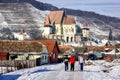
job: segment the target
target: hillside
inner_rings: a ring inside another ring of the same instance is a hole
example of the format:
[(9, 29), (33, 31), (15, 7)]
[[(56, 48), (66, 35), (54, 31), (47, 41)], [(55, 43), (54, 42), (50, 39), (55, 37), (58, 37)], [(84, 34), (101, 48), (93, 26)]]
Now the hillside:
[[(14, 3), (21, 4), (22, 2), (22, 5), (24, 1), (25, 2), (32, 4), (35, 7), (40, 10), (44, 10), (43, 13), (46, 10), (65, 10), (68, 15), (72, 15), (76, 17), (77, 25), (80, 25), (80, 23), (87, 22), (89, 24), (91, 36), (94, 37), (100, 38), (102, 39), (108, 36), (110, 28), (112, 29), (113, 34), (115, 38), (119, 38), (120, 41), (120, 32), (119, 34), (120, 28), (120, 20), (119, 18), (113, 17), (102, 15), (92, 12), (77, 10), (70, 9), (64, 8), (60, 9), (50, 4), (39, 2), (35, 0), (1, 0), (0, 3), (5, 3), (6, 5), (6, 6), (11, 3), (12, 3), (16, 4)], [(26, 15), (26, 12), (28, 17), (29, 19), (31, 15), (31, 13), (35, 13), (32, 16), (35, 16), (36, 13), (32, 12), (29, 12), (32, 10), (29, 10), (29, 7), (24, 6), (26, 5), (17, 6), (17, 5), (15, 6), (14, 4), (14, 7), (25, 7), (25, 9), (23, 8), (24, 10), (17, 11), (19, 12), (23, 11), (24, 15)], [(39, 19), (39, 21), (36, 23), (36, 21), (28, 21), (28, 25), (30, 23), (31, 26), (31, 22), (35, 24), (40, 23), (38, 22), (41, 21), (42, 24), (43, 22), (43, 20)], [(36, 17), (36, 19), (39, 18), (41, 17)], [(37, 13), (39, 12), (37, 9)], [(7, 21), (8, 23), (9, 25), (9, 21)], [(25, 10), (25, 14), (24, 12)]]
[(10, 34), (7, 32), (15, 32), (17, 33), (21, 30), (19, 29), (23, 29), (30, 34), (30, 31), (33, 30), (41, 30), (41, 27), (43, 27), (45, 17), (46, 17), (49, 11), (41, 11), (37, 9), (30, 4), (26, 3), (1, 3), (0, 6), (0, 18), (1, 16), (0, 24), (0, 28), (1, 36), (5, 36), (12, 35), (12, 33)]
[[(39, 24), (39, 26), (44, 23), (43, 22), (44, 19), (46, 14), (42, 14), (46, 12), (44, 11), (42, 11), (38, 10), (31, 5), (26, 3), (6, 3), (8, 4), (4, 3), (2, 4), (0, 4), (0, 13), (5, 17), (5, 21), (7, 21), (7, 22), (12, 28), (21, 26), (22, 25), (24, 27), (34, 27), (36, 24), (37, 28)], [(38, 18), (39, 15), (40, 18)]]
[(35, 0), (0, 0), (0, 3), (21, 3), (26, 2), (31, 4), (35, 7), (41, 10), (57, 10), (58, 8), (54, 6), (53, 6), (50, 4), (39, 2)]
[(91, 35), (92, 36), (96, 37), (100, 39), (101, 38), (102, 39), (106, 37), (107, 39), (109, 32), (109, 30), (112, 29), (113, 35), (117, 40), (118, 37), (120, 41), (120, 32), (119, 34), (120, 28), (120, 19), (119, 18), (107, 16), (98, 14), (97, 13), (84, 11), (78, 10), (68, 9), (64, 8), (61, 10), (65, 10), (67, 14), (72, 15), (74, 15), (76, 18), (77, 23), (79, 26), (79, 23), (87, 22), (89, 24)]

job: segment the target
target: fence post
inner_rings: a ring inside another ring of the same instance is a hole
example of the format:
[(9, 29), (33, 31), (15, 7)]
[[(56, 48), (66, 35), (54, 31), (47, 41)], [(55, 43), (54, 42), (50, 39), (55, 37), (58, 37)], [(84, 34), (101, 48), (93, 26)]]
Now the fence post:
[(13, 61), (14, 67), (13, 65), (14, 69), (15, 70), (16, 70), (16, 66), (15, 61), (14, 59)]
[[(1, 64), (1, 73), (0, 74), (4, 74), (2, 73), (3, 71), (2, 66)], [(2, 64), (2, 59), (0, 62)]]
[(8, 64), (8, 60), (7, 62), (7, 74), (9, 71), (8, 67), (9, 68)]

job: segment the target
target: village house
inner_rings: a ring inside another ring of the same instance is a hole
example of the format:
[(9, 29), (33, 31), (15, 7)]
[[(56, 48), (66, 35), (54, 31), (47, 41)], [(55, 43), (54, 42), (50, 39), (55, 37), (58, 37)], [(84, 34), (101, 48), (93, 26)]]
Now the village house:
[[(0, 51), (3, 52), (9, 53), (9, 58), (7, 59), (11, 60), (15, 59), (13, 60), (35, 60), (39, 61), (39, 64), (43, 64), (48, 63), (48, 57), (47, 59), (48, 55), (48, 54), (46, 46), (40, 43), (41, 42), (26, 41), (21, 41), (7, 40), (1, 40), (0, 43)], [(0, 53), (0, 55), (2, 54), (4, 53)], [(6, 57), (8, 57), (7, 54)]]
[(54, 63), (58, 62), (58, 55), (60, 52), (58, 45), (56, 40), (37, 40), (37, 42), (40, 42), (46, 46), (48, 51), (48, 62), (50, 63)]
[(25, 34), (23, 29), (21, 29), (19, 33), (18, 41), (19, 40), (25, 40)]

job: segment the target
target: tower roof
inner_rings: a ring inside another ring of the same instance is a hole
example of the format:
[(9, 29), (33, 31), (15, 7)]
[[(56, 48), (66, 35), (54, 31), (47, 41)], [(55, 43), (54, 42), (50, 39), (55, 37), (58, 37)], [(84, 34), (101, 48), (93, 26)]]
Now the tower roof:
[(84, 28), (88, 26), (88, 23), (86, 22), (84, 22), (83, 25)]

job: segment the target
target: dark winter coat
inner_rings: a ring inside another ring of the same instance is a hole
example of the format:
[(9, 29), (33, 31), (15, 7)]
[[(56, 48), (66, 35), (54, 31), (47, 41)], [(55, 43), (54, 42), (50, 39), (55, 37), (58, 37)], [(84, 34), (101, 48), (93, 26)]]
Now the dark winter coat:
[(64, 63), (68, 63), (69, 62), (69, 58), (67, 57), (64, 58)]

